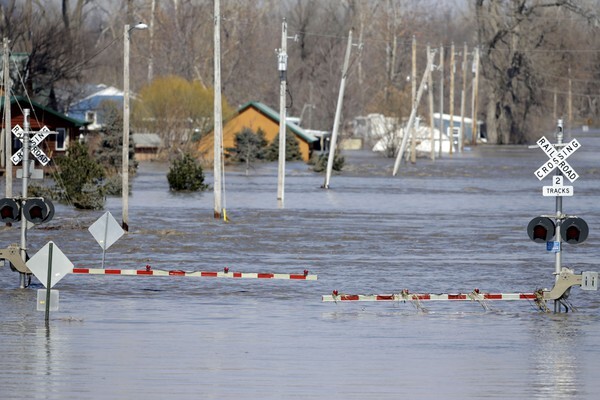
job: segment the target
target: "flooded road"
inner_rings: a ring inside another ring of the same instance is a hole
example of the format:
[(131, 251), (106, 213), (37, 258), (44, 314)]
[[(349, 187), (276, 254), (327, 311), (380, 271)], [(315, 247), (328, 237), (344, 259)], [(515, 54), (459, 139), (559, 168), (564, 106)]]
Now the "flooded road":
[[(142, 163), (129, 200), (130, 231), (106, 252), (106, 268), (220, 271), (299, 273), (306, 269), (319, 276), (317, 281), (68, 275), (54, 287), (60, 291), (60, 311), (51, 314), (48, 328), (43, 313), (36, 311), (36, 291), (43, 286), (34, 278), (30, 289), (18, 289), (18, 275), (5, 267), (0, 267), (0, 399), (389, 399), (410, 398), (479, 399), (596, 399), (600, 390), (600, 293), (573, 288), (570, 299), (578, 312), (545, 315), (529, 302), (494, 302), (488, 312), (476, 303), (429, 303), (425, 313), (406, 303), (321, 303), (321, 296), (335, 291), (358, 294), (412, 292), (467, 293), (476, 288), (486, 292), (528, 292), (553, 286), (554, 254), (528, 239), (525, 226), (535, 216), (555, 213), (555, 198), (542, 196), (542, 185), (551, 185), (549, 177), (540, 183), (533, 173), (547, 158), (540, 148), (480, 146), (433, 162), (420, 158), (416, 165), (402, 164), (398, 176), (390, 176), (394, 161), (363, 152), (348, 152), (344, 173), (332, 177), (330, 190), (321, 189), (324, 178), (300, 162), (287, 165), (284, 209), (277, 207), (277, 164), (255, 165), (247, 177), (243, 168), (227, 167), (224, 199), (230, 223), (213, 220), (213, 193), (170, 194), (164, 164)], [(577, 135), (583, 147), (568, 159), (581, 177), (573, 183), (575, 196), (563, 198), (563, 212), (585, 218), (591, 230), (584, 244), (564, 245), (563, 264), (577, 271), (599, 271), (600, 227), (600, 135)], [(103, 252), (87, 229), (105, 211), (79, 211), (57, 204), (54, 220), (29, 231), (30, 255), (52, 240), (77, 267), (100, 268)], [(19, 226), (0, 230), (2, 247), (19, 242)], [(121, 199), (109, 198), (106, 207), (120, 222)], [(204, 171), (212, 185), (212, 171)]]

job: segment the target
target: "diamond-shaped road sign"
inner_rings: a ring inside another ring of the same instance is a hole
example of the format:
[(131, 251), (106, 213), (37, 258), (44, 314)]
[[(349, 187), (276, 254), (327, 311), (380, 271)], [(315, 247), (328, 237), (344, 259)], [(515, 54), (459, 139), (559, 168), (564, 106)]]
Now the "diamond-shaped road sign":
[[(44, 166), (45, 166), (49, 163), (50, 159), (38, 146), (42, 141), (44, 139), (51, 133), (50, 129), (44, 126), (30, 139), (30, 151), (33, 156)], [(15, 166), (22, 161), (24, 155), (22, 147), (16, 153), (11, 156), (11, 160)], [(24, 131), (19, 125), (15, 125), (12, 130), (12, 132), (22, 143), (24, 139)]]
[(32, 257), (26, 262), (27, 266), (43, 285), (47, 286), (49, 260), (49, 253), (50, 243), (53, 247), (52, 253), (51, 268), (52, 266), (50, 289), (67, 274), (72, 272), (73, 268), (73, 264), (71, 262), (54, 243), (50, 241)]
[(546, 176), (556, 168), (561, 171), (563, 175), (567, 177), (573, 183), (579, 176), (575, 170), (567, 163), (566, 159), (582, 146), (580, 144), (575, 138), (569, 143), (563, 146), (563, 147), (559, 152), (552, 143), (545, 138), (547, 137), (542, 137), (537, 141), (537, 145), (545, 152), (549, 159), (548, 161), (535, 171), (536, 177), (540, 180), (544, 179)]
[(124, 233), (124, 231), (109, 211), (108, 211), (88, 228), (89, 231), (96, 240), (103, 250), (107, 249), (119, 239)]

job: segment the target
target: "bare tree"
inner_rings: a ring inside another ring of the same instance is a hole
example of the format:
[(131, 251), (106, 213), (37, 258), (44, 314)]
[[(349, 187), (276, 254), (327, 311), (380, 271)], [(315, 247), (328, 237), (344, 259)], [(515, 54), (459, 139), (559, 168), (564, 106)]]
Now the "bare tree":
[(479, 42), (483, 50), (481, 58), (482, 71), (487, 87), (487, 109), (486, 113), (488, 140), (499, 144), (527, 142), (531, 118), (543, 110), (543, 95), (544, 81), (542, 71), (553, 64), (564, 69), (566, 59), (550, 59), (547, 52), (539, 51), (550, 47), (550, 41), (558, 29), (557, 24), (549, 15), (550, 10), (563, 9), (574, 14), (594, 19), (593, 15), (573, 1), (563, 0), (512, 0), (508, 1), (476, 0), (475, 8)]

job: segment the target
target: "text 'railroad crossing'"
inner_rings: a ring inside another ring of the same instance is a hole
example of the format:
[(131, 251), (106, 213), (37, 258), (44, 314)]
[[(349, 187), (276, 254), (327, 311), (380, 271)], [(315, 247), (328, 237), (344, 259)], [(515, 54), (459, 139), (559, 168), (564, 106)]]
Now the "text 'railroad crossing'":
[(563, 147), (560, 151), (556, 149), (554, 145), (544, 137), (542, 137), (537, 141), (537, 145), (544, 151), (549, 158), (550, 159), (534, 172), (539, 181), (543, 179), (556, 168), (573, 183), (579, 176), (575, 170), (566, 162), (567, 158), (580, 148), (580, 144), (575, 138), (569, 143), (563, 146)]

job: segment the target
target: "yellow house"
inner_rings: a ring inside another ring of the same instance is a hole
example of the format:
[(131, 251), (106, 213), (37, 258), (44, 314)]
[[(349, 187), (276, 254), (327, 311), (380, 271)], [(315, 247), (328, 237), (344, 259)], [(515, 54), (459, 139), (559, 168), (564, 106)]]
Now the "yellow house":
[[(264, 132), (266, 140), (270, 143), (278, 136), (279, 130), (279, 113), (260, 102), (249, 102), (241, 107), (235, 116), (224, 123), (223, 130), (223, 149), (235, 147), (235, 136), (245, 128), (247, 128), (255, 132), (260, 128)], [(296, 125), (288, 122), (286, 123), (288, 132), (292, 132), (298, 140), (299, 145), (303, 160), (306, 161), (310, 160), (313, 144), (319, 140), (314, 136)], [(201, 157), (206, 161), (211, 163), (214, 158), (214, 132), (211, 132), (200, 140), (198, 147)]]

